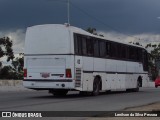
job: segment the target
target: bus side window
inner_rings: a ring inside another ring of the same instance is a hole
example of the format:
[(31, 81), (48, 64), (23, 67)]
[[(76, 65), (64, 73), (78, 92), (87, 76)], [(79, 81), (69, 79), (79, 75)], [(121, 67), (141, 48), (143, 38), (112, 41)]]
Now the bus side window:
[(95, 57), (99, 57), (99, 41), (96, 39), (94, 39), (94, 55)]
[(82, 39), (82, 51), (83, 55), (87, 55), (87, 48), (86, 41), (86, 37), (83, 36)]
[(78, 55), (82, 55), (82, 42), (81, 35), (74, 34), (74, 42), (75, 48), (74, 46), (75, 50), (75, 54)]
[(136, 60), (139, 61), (140, 61), (139, 50), (139, 48), (136, 48)]
[(143, 50), (142, 53), (143, 66), (144, 71), (148, 71), (148, 56), (147, 51)]
[(80, 53), (78, 51), (78, 38), (76, 34), (74, 34), (74, 44), (75, 54), (76, 54)]
[(111, 57), (112, 57), (116, 58), (117, 56), (117, 44), (113, 42), (111, 44)]
[(120, 59), (122, 58), (122, 45), (120, 44), (118, 45), (117, 46), (117, 50), (118, 48), (117, 53), (117, 58)]
[(137, 61), (142, 62), (142, 49), (141, 48), (137, 48), (136, 52), (137, 50)]
[(131, 47), (130, 45), (129, 50), (129, 59), (133, 61), (135, 60), (135, 51), (134, 47)]
[(106, 45), (104, 41), (99, 41), (100, 43), (99, 42), (100, 48), (100, 57), (105, 57), (106, 55)]
[(111, 46), (110, 42), (106, 42), (106, 56), (109, 57), (111, 52)]
[(87, 53), (88, 56), (93, 56), (93, 42), (92, 38), (88, 37), (86, 41)]
[(127, 49), (126, 45), (122, 45), (122, 49), (121, 47), (122, 51), (121, 49), (122, 54), (122, 58), (125, 59), (126, 59), (127, 55)]
[(132, 55), (131, 46), (127, 47), (130, 49), (128, 49), (129, 53), (129, 59), (131, 59)]
[(140, 62), (144, 61), (141, 59), (143, 59), (142, 54), (142, 49), (139, 49)]

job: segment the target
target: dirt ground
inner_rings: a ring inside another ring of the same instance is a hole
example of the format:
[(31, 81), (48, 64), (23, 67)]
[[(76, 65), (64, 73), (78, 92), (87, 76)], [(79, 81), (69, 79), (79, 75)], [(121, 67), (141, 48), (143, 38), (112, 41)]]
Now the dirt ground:
[[(86, 120), (160, 120), (160, 117), (98, 117), (100, 118), (94, 117), (96, 118), (89, 118)], [(125, 111), (145, 111), (143, 112), (148, 111), (159, 111), (159, 115), (160, 113), (160, 102), (156, 102), (158, 103), (154, 103), (142, 106), (130, 108), (127, 108), (123, 111), (127, 112)]]
[(159, 111), (160, 111), (160, 102), (156, 102), (158, 103), (153, 103), (146, 105), (133, 108), (126, 108), (125, 111), (156, 111), (154, 110)]

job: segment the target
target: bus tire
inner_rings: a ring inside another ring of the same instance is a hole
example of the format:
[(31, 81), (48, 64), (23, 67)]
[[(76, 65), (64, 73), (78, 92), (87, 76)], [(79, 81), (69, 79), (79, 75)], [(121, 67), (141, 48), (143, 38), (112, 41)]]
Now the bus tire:
[(139, 92), (140, 84), (141, 84), (139, 80), (137, 80), (137, 84), (136, 88), (126, 89), (126, 92)]
[(139, 89), (141, 85), (139, 84), (141, 84), (139, 80), (137, 80), (137, 84), (136, 88), (133, 89), (133, 92), (139, 92)]
[(95, 96), (99, 95), (100, 87), (100, 82), (101, 84), (100, 79), (101, 78), (96, 77), (94, 80), (93, 85), (93, 90), (92, 95)]

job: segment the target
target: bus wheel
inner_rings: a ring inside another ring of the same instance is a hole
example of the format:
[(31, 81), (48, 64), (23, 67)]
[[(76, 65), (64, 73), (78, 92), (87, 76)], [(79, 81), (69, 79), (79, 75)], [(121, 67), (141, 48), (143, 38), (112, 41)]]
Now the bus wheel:
[(68, 92), (68, 90), (53, 90), (51, 93), (55, 96), (65, 96)]
[(98, 77), (96, 77), (93, 83), (93, 90), (92, 94), (93, 96), (97, 96), (99, 94), (100, 88), (100, 81)]

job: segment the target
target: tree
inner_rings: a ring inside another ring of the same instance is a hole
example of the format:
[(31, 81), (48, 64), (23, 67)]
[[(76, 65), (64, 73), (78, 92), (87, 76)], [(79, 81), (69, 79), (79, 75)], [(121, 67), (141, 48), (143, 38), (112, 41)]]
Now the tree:
[(12, 68), (13, 72), (11, 72), (15, 74), (14, 79), (23, 79), (23, 73), (24, 59), (24, 55), (25, 54), (21, 53), (20, 52), (19, 57), (15, 58), (12, 62)]
[(0, 76), (1, 79), (23, 79), (23, 69), (24, 59), (23, 54), (20, 54), (20, 56), (15, 58), (14, 60), (13, 58), (11, 65), (5, 66), (1, 69)]
[(152, 46), (150, 42), (149, 44), (147, 44), (145, 48), (151, 47)]
[(159, 71), (156, 67), (158, 66), (155, 65), (155, 61), (158, 60), (160, 60), (160, 42), (159, 45), (154, 44), (153, 46), (150, 42), (150, 44), (147, 44), (145, 48), (147, 49), (148, 48), (152, 48), (150, 55), (149, 67), (152, 75), (152, 79), (155, 80), (156, 76), (157, 78), (158, 72)]
[[(14, 56), (12, 47), (13, 43), (12, 45), (12, 39), (11, 41), (9, 37), (2, 37), (4, 38), (0, 38), (0, 58), (4, 57), (5, 55), (7, 58), (7, 62), (9, 62), (9, 61), (14, 59)], [(12, 67), (10, 66), (4, 66), (3, 68), (2, 61), (0, 61), (0, 78), (6, 79), (11, 77), (10, 74), (11, 70), (12, 72)]]
[(132, 42), (128, 42), (131, 44), (138, 45), (139, 46), (143, 46), (138, 42), (134, 42), (136, 43)]
[[(4, 38), (0, 38), (0, 58), (6, 56), (7, 56), (7, 62), (9, 62), (9, 61), (14, 59), (14, 56), (12, 46), (12, 42), (9, 37), (2, 37)], [(2, 62), (0, 60), (0, 66), (2, 66)]]
[(1, 70), (0, 74), (0, 78), (3, 79), (10, 79), (11, 77), (10, 73), (11, 69), (11, 66), (4, 66)]
[(151, 53), (151, 57), (156, 60), (159, 59), (160, 59), (160, 42), (159, 45), (153, 44), (155, 45), (147, 44), (145, 48), (149, 48), (150, 47), (151, 48), (152, 47)]
[(99, 36), (104, 37), (104, 35), (100, 34), (97, 33), (96, 28), (93, 28), (89, 27), (85, 30), (88, 32), (95, 35)]
[(94, 28), (89, 27), (85, 30), (88, 32), (92, 34), (97, 35), (96, 29)]

